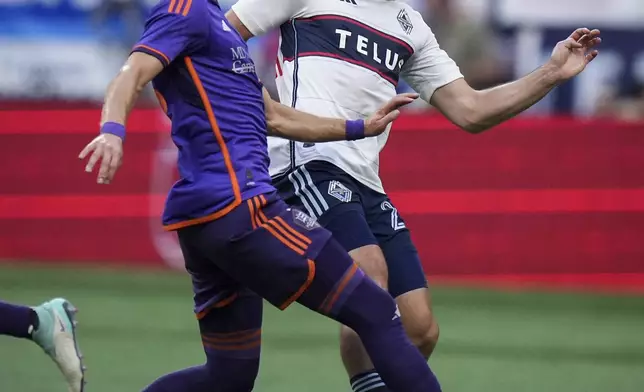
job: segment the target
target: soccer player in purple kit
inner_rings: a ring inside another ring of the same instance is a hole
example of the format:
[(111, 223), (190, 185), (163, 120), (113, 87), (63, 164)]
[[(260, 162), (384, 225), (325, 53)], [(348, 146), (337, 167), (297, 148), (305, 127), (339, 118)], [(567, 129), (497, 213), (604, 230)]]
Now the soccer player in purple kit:
[(79, 352), (75, 329), (77, 324), (73, 317), (77, 309), (68, 301), (61, 298), (56, 298), (35, 307), (31, 307), (0, 301), (0, 335), (31, 340), (41, 347), (45, 352), (58, 366), (66, 380), (69, 392), (83, 392), (85, 383), (84, 376), (85, 369), (82, 363), (82, 357)]
[(289, 208), (277, 195), (268, 172), (267, 129), (270, 134), (315, 142), (358, 138), (380, 134), (398, 114), (397, 108), (414, 100), (416, 95), (399, 95), (366, 120), (349, 121), (312, 116), (273, 102), (267, 95), (257, 77), (244, 40), (228, 23), (215, 0), (163, 0), (153, 9), (142, 37), (119, 74), (108, 88), (101, 123), (101, 133), (79, 154), (81, 159), (90, 156), (86, 169), (89, 173), (101, 160), (97, 183), (110, 184), (121, 163), (126, 118), (140, 90), (151, 80), (172, 125), (172, 137), (179, 150), (178, 165), (181, 178), (170, 191), (163, 216), (165, 229), (177, 231), (185, 262), (193, 282), (195, 307), (207, 360), (205, 364), (164, 376), (146, 388), (147, 392), (192, 391), (244, 392), (252, 390), (259, 367), (263, 298), (282, 310), (296, 301), (313, 310), (347, 325), (358, 333), (381, 376), (394, 392), (440, 392), (439, 383), (422, 356), (406, 337), (394, 300), (362, 272), (326, 229), (321, 228), (313, 218), (298, 210)]

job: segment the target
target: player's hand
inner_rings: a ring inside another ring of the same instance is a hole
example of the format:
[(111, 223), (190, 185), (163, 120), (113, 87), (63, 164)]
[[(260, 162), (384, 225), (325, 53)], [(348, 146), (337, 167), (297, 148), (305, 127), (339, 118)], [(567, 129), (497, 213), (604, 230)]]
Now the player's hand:
[(554, 67), (557, 73), (557, 79), (564, 81), (576, 76), (584, 70), (588, 64), (596, 58), (599, 52), (594, 48), (601, 43), (600, 31), (596, 29), (591, 30), (587, 28), (578, 28), (565, 40), (558, 43), (553, 50), (549, 64)]
[(372, 115), (365, 120), (365, 137), (377, 136), (383, 133), (389, 124), (395, 120), (400, 114), (400, 108), (413, 102), (419, 95), (415, 93), (406, 93), (404, 94), (400, 94), (389, 101)]
[(92, 172), (96, 164), (100, 161), (100, 166), (97, 178), (97, 184), (109, 184), (113, 179), (118, 169), (122, 164), (123, 150), (123, 143), (121, 138), (115, 135), (107, 133), (102, 133), (90, 142), (79, 154), (79, 159), (84, 160), (89, 154), (90, 157), (84, 170), (89, 173)]

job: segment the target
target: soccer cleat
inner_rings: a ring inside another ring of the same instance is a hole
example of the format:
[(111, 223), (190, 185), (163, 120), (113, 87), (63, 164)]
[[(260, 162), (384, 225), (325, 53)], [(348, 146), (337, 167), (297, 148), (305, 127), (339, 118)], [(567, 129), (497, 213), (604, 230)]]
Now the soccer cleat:
[(83, 392), (85, 383), (84, 377), (85, 367), (82, 362), (83, 358), (79, 351), (76, 333), (77, 322), (73, 319), (77, 311), (71, 303), (61, 298), (57, 298), (33, 308), (39, 319), (39, 328), (32, 333), (33, 339), (58, 366), (67, 381), (69, 392)]

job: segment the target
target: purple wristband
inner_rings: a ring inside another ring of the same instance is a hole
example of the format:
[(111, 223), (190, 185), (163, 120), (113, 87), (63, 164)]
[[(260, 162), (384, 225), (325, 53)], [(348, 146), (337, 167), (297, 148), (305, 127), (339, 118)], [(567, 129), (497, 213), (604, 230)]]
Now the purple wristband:
[(346, 120), (346, 140), (357, 140), (365, 138), (365, 125), (364, 120)]
[(114, 135), (120, 137), (123, 141), (125, 140), (126, 132), (125, 126), (121, 124), (114, 122), (107, 122), (102, 125), (100, 133), (106, 133)]

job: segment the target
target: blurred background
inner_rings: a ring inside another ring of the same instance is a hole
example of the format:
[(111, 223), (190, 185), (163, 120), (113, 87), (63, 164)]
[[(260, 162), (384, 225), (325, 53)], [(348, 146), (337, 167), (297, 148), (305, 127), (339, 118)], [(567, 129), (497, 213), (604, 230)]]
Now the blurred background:
[[(644, 120), (644, 2), (640, 0), (410, 0), (430, 24), (444, 49), (458, 62), (470, 83), (479, 88), (494, 86), (530, 72), (546, 59), (554, 45), (578, 26), (602, 29), (604, 40), (599, 58), (578, 78), (560, 87), (526, 114), (483, 135), (472, 136), (457, 130), (425, 104), (415, 105), (397, 123), (380, 162), (385, 186), (411, 229), (433, 288), (435, 311), (441, 325), (441, 342), (431, 361), (447, 392), (606, 392), (637, 392), (644, 386)], [(75, 156), (97, 131), (103, 92), (137, 38), (152, 0), (1, 0), (0, 13), (0, 299), (35, 305), (53, 296), (66, 296), (79, 306), (83, 350), (90, 368), (88, 392), (137, 391), (162, 373), (202, 362), (203, 357), (192, 312), (191, 290), (174, 237), (162, 231), (159, 217), (166, 191), (175, 179), (175, 150), (168, 137), (167, 123), (151, 97), (144, 97), (130, 119), (125, 164), (113, 185), (99, 188)], [(292, 391), (325, 392), (350, 390), (339, 359), (337, 326), (296, 306), (282, 313), (267, 308), (262, 369), (256, 390), (265, 392)], [(0, 338), (0, 392), (64, 392), (60, 375), (36, 347), (22, 341)], [(278, 37), (269, 36), (251, 41), (253, 55), (269, 88), (273, 76)]]

